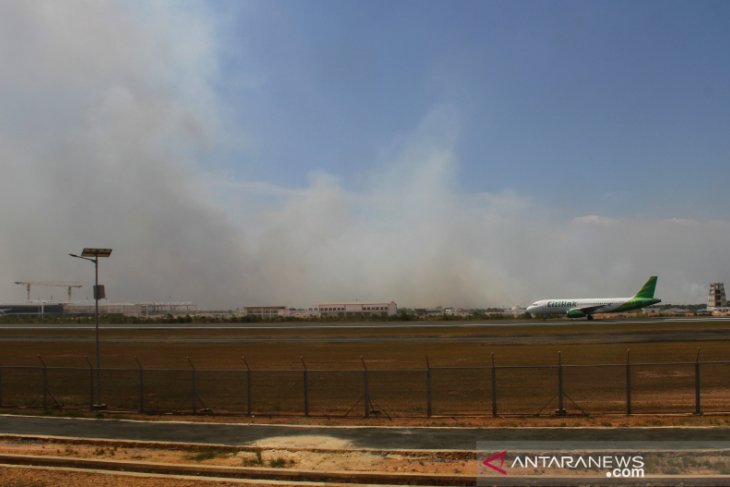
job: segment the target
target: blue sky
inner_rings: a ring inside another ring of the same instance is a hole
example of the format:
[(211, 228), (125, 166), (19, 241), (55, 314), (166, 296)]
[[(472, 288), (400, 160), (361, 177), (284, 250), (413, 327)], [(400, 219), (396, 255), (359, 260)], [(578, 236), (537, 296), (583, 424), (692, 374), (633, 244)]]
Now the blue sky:
[(0, 264), (9, 279), (0, 285), (0, 300), (26, 299), (14, 280), (88, 280), (88, 269), (66, 255), (90, 245), (115, 249), (104, 268), (108, 294), (113, 302), (186, 301), (227, 309), (248, 305), (310, 305), (324, 302), (395, 301), (402, 306), (521, 306), (543, 297), (621, 296), (634, 292), (649, 275), (659, 275), (658, 294), (666, 303), (703, 303), (709, 282), (730, 280), (729, 160), (730, 156), (730, 2), (306, 0), (186, 2), (164, 1), (8, 0), (0, 3), (0, 107), (0, 166), (9, 177), (0, 178)]
[(379, 155), (402, 134), (410, 131), (435, 107), (450, 106), (457, 125), (458, 184), (467, 192), (513, 190), (566, 213), (723, 218), (729, 206), (724, 189), (729, 174), (730, 68), (728, 61), (730, 5), (724, 2), (537, 2), (314, 1), (306, 2), (269, 1), (230, 5), (219, 33), (221, 82), (220, 93), (249, 143), (211, 162), (240, 177), (269, 181), (292, 187), (304, 185), (310, 172), (320, 170), (339, 176), (346, 187), (356, 188), (371, 170), (378, 170)]

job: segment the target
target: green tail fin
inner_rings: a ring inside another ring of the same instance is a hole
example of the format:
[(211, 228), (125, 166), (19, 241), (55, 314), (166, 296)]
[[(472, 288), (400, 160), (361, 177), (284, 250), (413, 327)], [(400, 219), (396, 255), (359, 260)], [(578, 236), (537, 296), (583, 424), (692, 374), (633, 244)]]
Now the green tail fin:
[(636, 294), (634, 297), (637, 298), (648, 298), (650, 299), (654, 297), (655, 289), (657, 281), (657, 276), (651, 276), (648, 280)]

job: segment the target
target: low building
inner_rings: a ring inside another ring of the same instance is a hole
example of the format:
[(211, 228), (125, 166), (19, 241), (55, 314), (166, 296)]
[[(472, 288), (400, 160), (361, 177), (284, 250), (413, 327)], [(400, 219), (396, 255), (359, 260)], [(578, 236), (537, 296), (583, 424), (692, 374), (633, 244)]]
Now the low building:
[[(119, 314), (127, 316), (143, 316), (143, 305), (126, 303), (99, 303), (99, 313), (103, 315), (110, 314)], [(64, 314), (71, 315), (94, 315), (96, 311), (95, 303), (76, 303), (72, 304), (63, 304), (63, 310)]]
[(255, 317), (260, 319), (269, 320), (274, 319), (288, 315), (288, 308), (285, 306), (244, 306), (245, 315)]
[(377, 316), (394, 316), (398, 314), (397, 304), (392, 301), (388, 303), (353, 303), (321, 304), (317, 305), (317, 309), (320, 316), (328, 317)]
[(302, 319), (307, 319), (316, 318), (320, 316), (317, 307), (310, 307), (308, 308), (288, 308), (286, 316), (291, 318)]
[(0, 304), (0, 315), (36, 315), (40, 316), (49, 315), (61, 315), (64, 311), (64, 305), (57, 303), (47, 303), (39, 302), (41, 303), (21, 304)]
[(197, 314), (197, 305), (189, 302), (155, 302), (153, 303), (142, 303), (138, 305), (143, 316), (180, 315), (184, 315)]

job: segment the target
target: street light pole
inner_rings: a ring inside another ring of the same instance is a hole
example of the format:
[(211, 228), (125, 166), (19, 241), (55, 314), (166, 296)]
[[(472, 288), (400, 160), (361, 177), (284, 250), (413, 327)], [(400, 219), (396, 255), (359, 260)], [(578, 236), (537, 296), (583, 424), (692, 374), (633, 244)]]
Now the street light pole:
[(92, 406), (96, 409), (103, 409), (106, 407), (101, 401), (101, 385), (100, 362), (100, 345), (99, 322), (99, 299), (105, 299), (105, 294), (103, 286), (99, 287), (99, 282), (98, 261), (99, 257), (109, 257), (111, 253), (112, 249), (84, 248), (82, 254), (78, 255), (70, 253), (69, 255), (73, 257), (78, 258), (92, 262), (95, 268), (95, 283), (93, 292), (95, 301), (95, 330), (96, 352), (96, 403)]
[(99, 320), (99, 311), (98, 278), (98, 257), (95, 256), (93, 260), (95, 271), (95, 284), (93, 292), (95, 301), (95, 335), (96, 373), (96, 388), (97, 394), (96, 407), (100, 408), (102, 404), (101, 399), (101, 385), (100, 362), (100, 343)]

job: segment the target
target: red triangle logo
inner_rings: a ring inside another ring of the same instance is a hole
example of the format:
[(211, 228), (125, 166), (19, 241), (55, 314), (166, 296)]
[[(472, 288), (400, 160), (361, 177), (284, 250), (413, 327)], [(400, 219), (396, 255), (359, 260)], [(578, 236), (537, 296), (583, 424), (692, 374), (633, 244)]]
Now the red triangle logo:
[[(487, 467), (492, 469), (497, 472), (503, 475), (507, 475), (507, 471), (502, 468), (505, 462), (506, 450), (496, 454), (482, 461), (482, 464)], [(499, 460), (499, 466), (492, 464), (492, 462), (496, 462), (494, 461)]]

